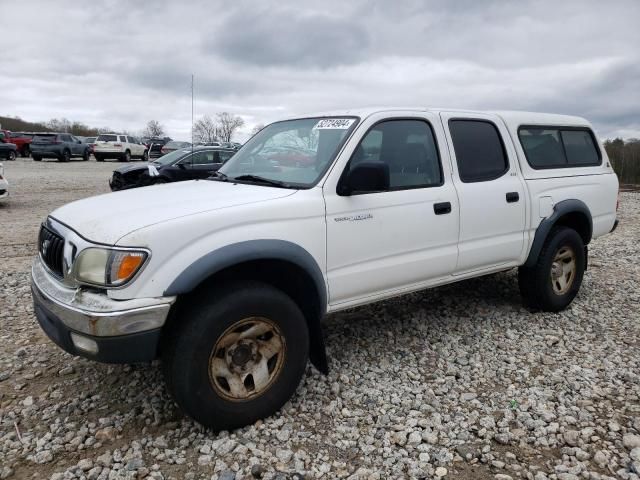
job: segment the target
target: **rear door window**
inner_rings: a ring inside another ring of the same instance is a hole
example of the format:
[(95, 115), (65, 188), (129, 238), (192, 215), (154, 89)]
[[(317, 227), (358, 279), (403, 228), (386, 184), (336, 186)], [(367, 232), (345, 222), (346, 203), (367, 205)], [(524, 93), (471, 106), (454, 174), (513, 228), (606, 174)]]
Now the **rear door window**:
[(588, 128), (523, 126), (518, 129), (519, 138), (527, 160), (530, 166), (535, 169), (564, 168), (586, 166), (596, 166), (601, 164), (601, 154), (592, 132)]
[(97, 141), (108, 142), (115, 142), (117, 141), (117, 137), (116, 135), (112, 135), (102, 134), (97, 137)]
[(471, 119), (453, 119), (448, 122), (454, 148), (460, 178), (462, 182), (468, 183), (494, 180), (505, 174), (509, 166), (505, 148), (501, 137), (495, 125), (490, 121)]

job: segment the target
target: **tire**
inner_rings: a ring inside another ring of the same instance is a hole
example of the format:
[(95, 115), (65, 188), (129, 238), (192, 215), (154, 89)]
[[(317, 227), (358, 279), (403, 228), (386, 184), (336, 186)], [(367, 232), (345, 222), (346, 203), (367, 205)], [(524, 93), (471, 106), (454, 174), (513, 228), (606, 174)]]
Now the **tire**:
[(130, 162), (131, 160), (131, 155), (129, 150), (126, 150), (122, 157), (121, 156), (121, 161), (126, 162)]
[(59, 159), (59, 161), (64, 162), (69, 162), (71, 159), (71, 153), (70, 151), (65, 149)]
[(535, 265), (531, 267), (519, 267), (518, 280), (520, 291), (527, 306), (545, 311), (556, 312), (563, 310), (571, 303), (579, 291), (582, 281), (586, 262), (584, 244), (582, 239), (576, 231), (567, 227), (559, 226), (553, 228), (546, 239)]
[[(164, 373), (168, 388), (179, 407), (190, 417), (213, 430), (229, 430), (247, 425), (272, 414), (282, 407), (294, 393), (305, 371), (309, 350), (309, 336), (305, 318), (296, 303), (281, 291), (269, 285), (257, 282), (231, 283), (221, 289), (204, 292), (199, 302), (191, 302), (179, 315), (174, 328), (164, 336), (167, 340), (162, 357)], [(238, 332), (245, 334), (257, 329), (256, 338), (237, 339)], [(271, 356), (261, 355), (265, 348), (279, 352)], [(244, 368), (249, 372), (262, 371), (256, 375), (232, 371)], [(222, 347), (223, 340), (236, 342)], [(262, 375), (262, 387), (257, 383)], [(224, 376), (215, 376), (222, 371)]]
[(105, 160), (102, 156), (96, 155), (94, 154), (95, 157), (97, 162), (104, 162)]
[(17, 156), (15, 151), (12, 150), (8, 152), (7, 156), (7, 160), (12, 161), (16, 160)]
[(26, 158), (30, 156), (30, 147), (27, 145), (25, 145), (22, 149), (20, 153), (23, 158)]
[(33, 157), (32, 157), (34, 161), (42, 161), (42, 157), (34, 155)]
[(145, 150), (141, 159), (142, 161), (147, 162), (148, 162), (149, 157), (148, 156), (148, 150)]
[(89, 159), (90, 155), (89, 150), (85, 150), (85, 151), (82, 156), (82, 160), (85, 161), (89, 161)]

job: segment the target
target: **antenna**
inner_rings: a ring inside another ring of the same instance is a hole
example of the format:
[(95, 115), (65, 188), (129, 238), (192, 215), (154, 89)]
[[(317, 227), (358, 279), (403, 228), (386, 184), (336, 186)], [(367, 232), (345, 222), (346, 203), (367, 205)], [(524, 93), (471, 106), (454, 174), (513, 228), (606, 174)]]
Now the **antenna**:
[(191, 146), (192, 154), (191, 158), (193, 164), (193, 160), (194, 138), (194, 75), (192, 72), (191, 85), (191, 141)]

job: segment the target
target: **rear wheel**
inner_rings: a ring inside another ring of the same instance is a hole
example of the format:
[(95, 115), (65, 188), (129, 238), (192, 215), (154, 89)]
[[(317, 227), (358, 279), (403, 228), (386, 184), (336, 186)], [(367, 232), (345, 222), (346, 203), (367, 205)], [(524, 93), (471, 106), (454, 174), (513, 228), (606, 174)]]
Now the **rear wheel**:
[(121, 160), (121, 161), (128, 162), (130, 162), (131, 158), (131, 154), (129, 150), (128, 150), (122, 155)]
[(104, 157), (97, 155), (94, 154), (95, 157), (97, 162), (104, 162)]
[(30, 147), (27, 145), (26, 145), (22, 148), (21, 152), (21, 156), (24, 158), (26, 158), (30, 156)]
[(17, 156), (15, 151), (12, 150), (8, 152), (7, 159), (11, 161), (16, 160)]
[(65, 162), (69, 162), (71, 159), (71, 152), (68, 150), (64, 150), (61, 157), (60, 156), (60, 161)]
[(145, 150), (142, 157), (142, 161), (148, 161), (148, 150)]
[(88, 161), (90, 156), (90, 153), (88, 149), (83, 153), (82, 159), (84, 160), (82, 161)]
[(202, 301), (189, 305), (181, 314), (175, 328), (167, 334), (168, 345), (163, 355), (163, 368), (169, 389), (178, 405), (190, 416), (200, 423), (216, 430), (227, 430), (250, 424), (275, 412), (292, 396), (304, 373), (308, 357), (309, 341), (306, 321), (297, 304), (283, 292), (267, 284), (250, 282), (233, 284), (204, 296)]
[(576, 231), (570, 228), (560, 226), (553, 229), (546, 240), (535, 265), (531, 267), (520, 267), (518, 279), (520, 290), (526, 304), (534, 308), (555, 312), (565, 309), (573, 300), (579, 291), (582, 281), (586, 262), (584, 245), (581, 237)]
[(32, 157), (34, 161), (41, 161), (42, 159), (42, 157), (35, 155)]

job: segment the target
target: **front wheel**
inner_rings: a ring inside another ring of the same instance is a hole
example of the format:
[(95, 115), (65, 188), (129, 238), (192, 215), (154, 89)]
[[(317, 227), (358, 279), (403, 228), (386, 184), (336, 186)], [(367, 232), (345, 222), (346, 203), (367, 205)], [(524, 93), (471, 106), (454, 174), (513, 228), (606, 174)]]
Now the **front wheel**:
[(547, 238), (535, 265), (531, 267), (520, 267), (518, 278), (520, 290), (526, 304), (532, 307), (546, 311), (556, 312), (565, 309), (573, 300), (579, 291), (583, 278), (586, 261), (584, 244), (580, 235), (571, 228), (560, 226), (553, 229)]
[(283, 292), (269, 285), (256, 282), (232, 284), (213, 293), (205, 292), (200, 301), (192, 303), (181, 312), (173, 330), (167, 333), (167, 346), (163, 355), (163, 367), (168, 387), (176, 402), (184, 412), (200, 423), (215, 430), (229, 430), (247, 425), (272, 414), (284, 405), (294, 393), (304, 373), (308, 357), (309, 339), (306, 321), (298, 305)]
[(32, 157), (34, 161), (42, 161), (42, 157), (35, 155)]
[(16, 160), (17, 156), (15, 151), (9, 151), (7, 157), (8, 160), (12, 161)]
[(82, 157), (83, 161), (88, 161), (90, 156), (90, 154), (88, 150), (85, 150)]
[(27, 145), (23, 147), (23, 148), (21, 151), (21, 156), (24, 158), (26, 158), (30, 156), (30, 147)]

